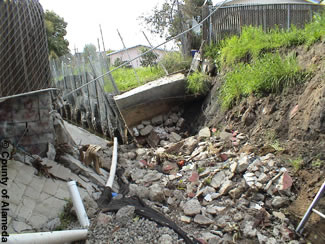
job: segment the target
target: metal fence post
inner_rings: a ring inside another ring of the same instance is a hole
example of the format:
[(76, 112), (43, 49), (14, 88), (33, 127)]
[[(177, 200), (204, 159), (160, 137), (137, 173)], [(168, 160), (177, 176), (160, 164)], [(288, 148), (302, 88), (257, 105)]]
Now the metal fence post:
[(290, 4), (288, 4), (287, 7), (288, 8), (287, 11), (287, 28), (289, 31), (290, 27), (290, 21), (291, 23), (290, 16), (291, 18), (290, 14), (291, 16), (290, 11)]

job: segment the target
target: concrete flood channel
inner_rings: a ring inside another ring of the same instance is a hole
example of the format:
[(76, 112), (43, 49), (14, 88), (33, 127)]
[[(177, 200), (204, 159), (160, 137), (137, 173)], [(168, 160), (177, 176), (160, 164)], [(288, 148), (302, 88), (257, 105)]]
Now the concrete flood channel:
[[(295, 225), (282, 210), (298, 197), (291, 189), (293, 181), (288, 170), (271, 154), (255, 156), (253, 146), (249, 146), (247, 136), (237, 131), (224, 130), (218, 133), (212, 128), (203, 128), (192, 136), (184, 129), (187, 122), (181, 105), (194, 99), (186, 96), (184, 74), (175, 74), (166, 79), (155, 81), (115, 97), (116, 103), (135, 141), (127, 145), (120, 145), (115, 157), (112, 143), (68, 123), (62, 124), (63, 130), (73, 138), (75, 145), (65, 144), (50, 150), (44, 158), (33, 157), (17, 152), (8, 164), (8, 192), (15, 195), (9, 200), (10, 209), (8, 216), (8, 232), (12, 237), (11, 243), (41, 243), (36, 241), (36, 235), (48, 236), (52, 235), (53, 239), (47, 239), (43, 243), (59, 243), (87, 238), (86, 243), (244, 243), (265, 243), (269, 244), (284, 243), (304, 243), (304, 239), (294, 234)], [(76, 182), (90, 222), (89, 229), (70, 231), (81, 226), (88, 227), (87, 220), (70, 226), (64, 232), (45, 232), (55, 230), (60, 224), (59, 216), (70, 197), (67, 182), (72, 180)], [(35, 233), (35, 240), (16, 242), (15, 234), (45, 231), (44, 234)], [(114, 160), (118, 161), (115, 180), (107, 182)], [(39, 160), (44, 171), (35, 172), (33, 165), (35, 158)], [(79, 147), (86, 144), (97, 145), (96, 149), (87, 146), (84, 152)], [(120, 193), (112, 199), (111, 192)], [(100, 172), (95, 172), (96, 163), (100, 168)], [(64, 233), (69, 239), (61, 239)], [(80, 154), (84, 155), (82, 160)]]

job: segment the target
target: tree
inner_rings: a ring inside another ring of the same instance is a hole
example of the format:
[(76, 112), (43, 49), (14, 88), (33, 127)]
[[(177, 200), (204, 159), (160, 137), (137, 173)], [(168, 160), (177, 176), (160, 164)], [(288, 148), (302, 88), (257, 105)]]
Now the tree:
[(62, 17), (58, 16), (55, 12), (47, 10), (44, 15), (46, 32), (47, 36), (48, 44), (49, 54), (51, 58), (56, 58), (62, 56), (66, 54), (70, 51), (68, 47), (69, 46), (69, 42), (64, 38), (67, 33), (66, 30), (67, 24)]
[(94, 57), (98, 56), (96, 54), (96, 47), (95, 45), (90, 43), (91, 44), (87, 44), (84, 46), (83, 53), (83, 54), (86, 60), (89, 58), (87, 57)]
[[(142, 67), (155, 66), (157, 64), (157, 60), (158, 58), (156, 54), (151, 51), (147, 53), (142, 56), (140, 62)], [(141, 52), (144, 53), (148, 51), (149, 49), (150, 48), (143, 47), (142, 49), (141, 47)]]
[[(206, 0), (166, 0), (161, 6), (156, 6), (153, 10), (151, 14), (147, 16), (140, 16), (140, 18), (145, 24), (151, 33), (158, 34), (162, 37), (170, 38), (184, 31), (192, 26), (192, 22), (193, 18), (198, 22), (200, 22), (202, 18), (202, 7)], [(184, 55), (189, 55), (190, 49), (194, 48), (198, 49), (200, 44), (197, 44), (197, 41), (194, 41), (196, 36), (195, 32), (190, 32), (181, 37), (178, 41), (180, 41), (182, 45), (182, 51)], [(206, 4), (210, 5), (212, 4), (211, 0), (208, 0)]]

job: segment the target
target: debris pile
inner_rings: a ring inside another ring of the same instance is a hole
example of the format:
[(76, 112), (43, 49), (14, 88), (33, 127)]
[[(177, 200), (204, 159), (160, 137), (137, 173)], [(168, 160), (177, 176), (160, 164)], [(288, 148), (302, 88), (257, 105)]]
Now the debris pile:
[(139, 144), (143, 145), (148, 144), (152, 147), (165, 146), (171, 143), (177, 142), (181, 140), (187, 134), (183, 130), (184, 121), (185, 121), (182, 115), (183, 112), (178, 107), (174, 107), (171, 111), (166, 114), (162, 114), (155, 117), (150, 120), (146, 120), (137, 125), (132, 128), (132, 133), (136, 138)]
[[(291, 191), (292, 181), (288, 171), (283, 167), (274, 155), (270, 153), (264, 156), (258, 156), (250, 151), (258, 151), (247, 144), (245, 135), (235, 132), (225, 132), (217, 133), (214, 129), (204, 128), (196, 135), (156, 149), (140, 148), (130, 151), (130, 146), (122, 146), (119, 155), (119, 166), (125, 169), (122, 176), (124, 183), (128, 185), (128, 194), (123, 197), (137, 196), (147, 205), (160, 212), (179, 225), (194, 241), (198, 239), (202, 243), (217, 243), (226, 242), (247, 243), (247, 240), (254, 240), (260, 243), (297, 243), (293, 225), (281, 209), (289, 205), (296, 197)], [(128, 239), (128, 243), (148, 242), (164, 237), (164, 242), (152, 242), (156, 243), (192, 243), (176, 239), (177, 235), (171, 230), (167, 231), (166, 227), (159, 229), (154, 222), (144, 219), (132, 211), (127, 221), (119, 217), (120, 208), (117, 213), (101, 213), (94, 222), (89, 240), (91, 244), (99, 240), (117, 243), (126, 243), (125, 228), (130, 229), (132, 233), (139, 229), (148, 228), (149, 233), (143, 234), (132, 234), (132, 238)], [(100, 216), (107, 220), (107, 224), (103, 225), (97, 222)], [(158, 232), (161, 236), (157, 237)]]

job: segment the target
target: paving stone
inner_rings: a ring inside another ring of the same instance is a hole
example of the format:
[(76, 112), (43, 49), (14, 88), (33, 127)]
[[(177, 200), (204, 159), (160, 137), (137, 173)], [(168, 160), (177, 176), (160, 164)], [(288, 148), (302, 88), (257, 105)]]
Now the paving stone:
[(70, 194), (67, 188), (65, 188), (61, 186), (60, 186), (56, 194), (55, 193), (55, 197), (60, 199), (63, 200), (68, 199), (70, 198)]
[(26, 187), (25, 185), (21, 183), (16, 183), (15, 181), (11, 184), (10, 188), (9, 197), (10, 197), (8, 202), (11, 204), (19, 205), (21, 201), (23, 195), (25, 191)]
[(22, 200), (22, 202), (19, 206), (17, 212), (18, 219), (19, 218), (23, 218), (27, 220), (32, 216), (32, 213), (34, 209), (36, 204), (35, 200), (28, 197), (24, 197)]
[(55, 195), (58, 189), (58, 186), (60, 182), (58, 180), (54, 180), (49, 178), (45, 181), (42, 191), (42, 192), (46, 193), (50, 195)]
[(66, 201), (58, 199), (54, 197), (50, 197), (42, 201), (37, 202), (35, 209), (35, 212), (48, 217), (49, 218), (54, 218), (58, 216), (63, 210), (64, 205), (66, 204)]
[(35, 168), (25, 165), (22, 162), (20, 166), (19, 165), (19, 170), (17, 175), (15, 179), (15, 182), (19, 182), (24, 184), (27, 185), (31, 182), (34, 176), (35, 171), (36, 172)]
[(17, 221), (13, 221), (12, 224), (13, 229), (17, 232), (20, 233), (24, 231), (32, 230), (32, 227), (29, 225), (28, 225), (25, 223)]
[(48, 219), (48, 217), (40, 214), (36, 214), (35, 211), (31, 217), (30, 217), (28, 221), (31, 226), (36, 229), (40, 229), (41, 228), (47, 223)]

